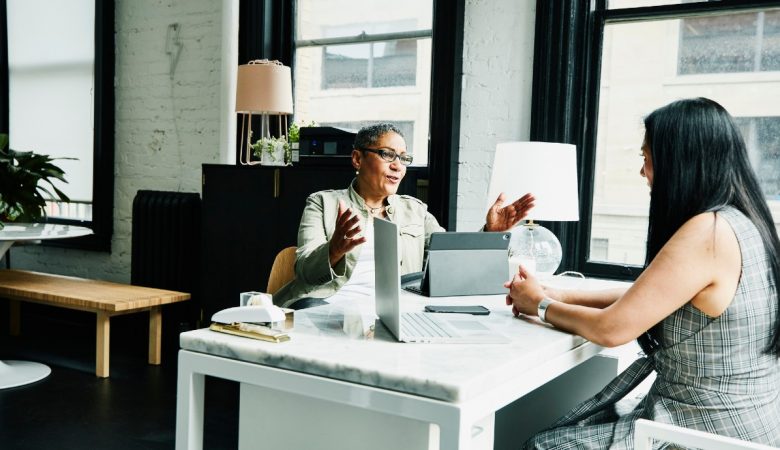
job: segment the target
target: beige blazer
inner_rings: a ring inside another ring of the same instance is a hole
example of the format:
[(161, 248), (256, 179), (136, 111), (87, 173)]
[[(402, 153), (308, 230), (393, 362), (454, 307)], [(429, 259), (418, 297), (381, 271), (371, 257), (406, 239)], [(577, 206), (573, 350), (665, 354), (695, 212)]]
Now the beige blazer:
[[(333, 234), (338, 212), (338, 203), (340, 199), (350, 208), (366, 220), (370, 214), (364, 201), (353, 188), (354, 180), (347, 189), (320, 191), (309, 196), (299, 226), (295, 268), (295, 279), (280, 289), (273, 297), (275, 304), (287, 307), (300, 298), (306, 297), (325, 298), (334, 294), (349, 280), (363, 245), (357, 247), (347, 254), (332, 268), (329, 261), (329, 241)], [(427, 210), (427, 205), (414, 197), (403, 195), (391, 195), (388, 199), (387, 215), (389, 220), (398, 224), (401, 244), (401, 274), (421, 271), (424, 251), (428, 246), (431, 233), (445, 231)]]

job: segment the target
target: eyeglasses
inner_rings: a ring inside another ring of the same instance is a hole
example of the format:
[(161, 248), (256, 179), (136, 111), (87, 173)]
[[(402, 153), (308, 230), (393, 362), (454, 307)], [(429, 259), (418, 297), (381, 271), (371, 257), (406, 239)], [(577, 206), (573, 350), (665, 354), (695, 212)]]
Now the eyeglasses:
[(406, 166), (410, 165), (413, 161), (413, 156), (405, 153), (401, 154), (392, 149), (386, 148), (375, 149), (369, 148), (357, 148), (360, 150), (366, 152), (370, 152), (378, 154), (385, 162), (391, 163), (398, 159), (402, 165)]

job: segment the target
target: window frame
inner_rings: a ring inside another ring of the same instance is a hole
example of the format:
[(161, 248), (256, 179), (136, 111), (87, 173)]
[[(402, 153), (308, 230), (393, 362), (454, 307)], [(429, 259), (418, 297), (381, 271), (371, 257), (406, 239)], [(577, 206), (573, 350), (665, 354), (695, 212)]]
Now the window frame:
[[(113, 229), (114, 189), (114, 154), (115, 104), (114, 81), (115, 64), (114, 37), (114, 1), (95, 0), (94, 48), (94, 98), (93, 109), (94, 113), (93, 146), (93, 178), (92, 221), (49, 217), (43, 218), (41, 222), (84, 226), (92, 229), (94, 234), (78, 238), (56, 241), (47, 241), (42, 245), (110, 252)], [(7, 0), (0, 0), (0, 132), (9, 133), (9, 84), (8, 61)]]
[[(373, 44), (391, 41), (412, 40), (416, 41), (420, 39), (432, 38), (432, 29), (421, 30), (370, 34), (363, 33), (358, 35), (345, 36), (328, 38), (297, 40), (295, 43), (295, 48), (319, 48), (324, 52), (330, 46), (348, 45), (357, 44)], [(411, 87), (411, 85), (377, 86), (372, 85), (370, 69), (375, 58), (372, 50), (369, 60), (367, 70), (367, 86), (345, 88), (347, 89), (370, 89), (393, 88), (404, 88)], [(321, 87), (321, 90), (335, 90), (344, 88), (337, 88)], [(325, 77), (323, 77), (323, 84), (325, 81)], [(323, 61), (323, 67), (326, 65)]]
[(600, 86), (601, 63), (604, 29), (607, 24), (648, 20), (679, 18), (707, 13), (747, 12), (778, 5), (775, 0), (728, 0), (616, 9), (608, 9), (606, 0), (565, 0), (553, 2), (537, 0), (531, 130), (531, 140), (569, 143), (577, 146), (580, 217), (579, 222), (553, 222), (548, 226), (559, 238), (563, 248), (572, 250), (565, 252), (559, 271), (576, 270), (590, 277), (633, 280), (641, 274), (643, 266), (592, 261), (588, 260), (591, 233), (593, 198), (595, 181), (596, 145)]
[[(433, 0), (431, 83), (431, 97), (438, 100), (430, 104), (428, 153), (428, 167), (409, 167), (409, 171), (415, 172), (416, 178), (427, 179), (428, 209), (444, 227), (454, 230), (456, 223), (461, 94), (465, 0)], [(295, 0), (272, 0), (252, 1), (242, 0), (239, 6), (239, 34), (238, 65), (254, 59), (275, 59), (291, 67), (294, 63), (295, 33), (294, 22)], [(236, 147), (236, 161), (239, 161), (240, 149)], [(317, 38), (318, 43), (327, 40)], [(240, 137), (240, 125), (236, 132)], [(273, 123), (271, 129), (277, 128)]]

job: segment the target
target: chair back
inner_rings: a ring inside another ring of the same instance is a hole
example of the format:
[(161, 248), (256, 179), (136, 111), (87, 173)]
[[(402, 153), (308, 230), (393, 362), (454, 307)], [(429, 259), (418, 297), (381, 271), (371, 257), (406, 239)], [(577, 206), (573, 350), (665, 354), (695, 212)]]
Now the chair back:
[(735, 450), (739, 449), (750, 450), (772, 450), (776, 447), (739, 440), (734, 438), (721, 436), (696, 430), (689, 429), (673, 425), (660, 423), (639, 418), (635, 425), (635, 450), (650, 450), (654, 440), (681, 445), (687, 448), (695, 448), (707, 450)]
[(282, 249), (276, 256), (269, 276), (266, 292), (272, 294), (276, 293), (280, 288), (295, 278), (294, 266), (295, 264), (295, 254), (297, 249), (296, 245)]

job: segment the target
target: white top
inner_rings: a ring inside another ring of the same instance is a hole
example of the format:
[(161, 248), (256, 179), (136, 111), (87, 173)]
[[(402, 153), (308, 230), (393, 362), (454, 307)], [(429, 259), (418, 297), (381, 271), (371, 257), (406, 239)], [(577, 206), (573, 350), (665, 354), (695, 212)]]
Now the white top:
[(350, 278), (335, 295), (329, 298), (339, 301), (345, 299), (351, 299), (364, 300), (368, 298), (373, 298), (375, 287), (374, 235), (373, 220), (370, 216), (364, 225), (361, 226), (363, 231), (362, 235), (366, 238), (366, 242), (360, 245), (360, 252), (357, 261)]

